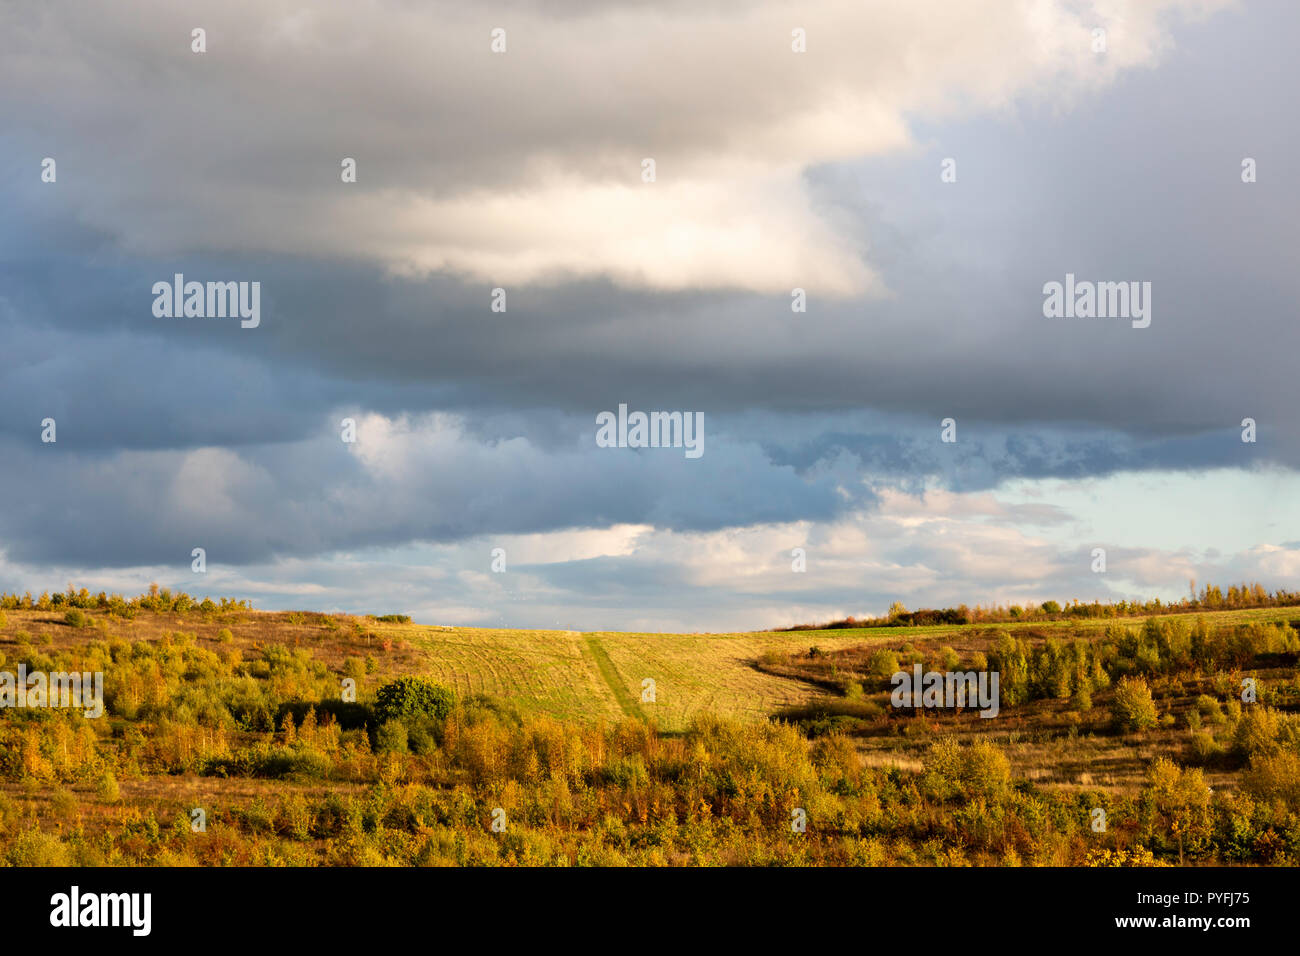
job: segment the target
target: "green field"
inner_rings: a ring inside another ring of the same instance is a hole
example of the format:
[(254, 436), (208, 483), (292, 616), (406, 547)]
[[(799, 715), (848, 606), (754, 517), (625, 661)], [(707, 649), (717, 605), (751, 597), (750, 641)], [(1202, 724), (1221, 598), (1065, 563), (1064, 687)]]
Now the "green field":
[[(626, 716), (653, 718), (663, 730), (684, 730), (694, 715), (705, 712), (761, 721), (780, 708), (808, 703), (817, 693), (804, 683), (759, 672), (753, 665), (766, 651), (806, 649), (813, 642), (828, 650), (860, 644), (876, 636), (866, 631), (818, 633), (812, 639), (808, 633), (671, 634), (442, 628), (407, 625), (379, 625), (377, 633), (397, 632), (422, 660), (421, 671), (465, 694), (484, 694), (509, 701), (524, 713), (541, 713), (572, 720), (617, 719)], [(654, 680), (655, 702), (642, 703), (642, 681)]]
[[(694, 716), (704, 712), (747, 720), (762, 720), (785, 708), (806, 704), (823, 694), (808, 683), (760, 672), (754, 666), (765, 653), (804, 651), (813, 645), (829, 652), (877, 641), (892, 642), (946, 638), (958, 644), (963, 635), (990, 629), (1046, 632), (1104, 628), (1109, 624), (1140, 625), (1145, 617), (979, 625), (903, 627), (710, 634), (672, 634), (459, 628), (374, 624), (377, 634), (393, 634), (409, 644), (423, 662), (420, 669), (463, 694), (484, 694), (509, 701), (525, 714), (545, 713), (562, 719), (616, 719), (630, 714), (655, 719), (662, 730), (683, 730)], [(1300, 617), (1296, 607), (1206, 612), (1201, 616), (1211, 623), (1290, 620)], [(643, 679), (655, 681), (655, 703), (641, 703)]]

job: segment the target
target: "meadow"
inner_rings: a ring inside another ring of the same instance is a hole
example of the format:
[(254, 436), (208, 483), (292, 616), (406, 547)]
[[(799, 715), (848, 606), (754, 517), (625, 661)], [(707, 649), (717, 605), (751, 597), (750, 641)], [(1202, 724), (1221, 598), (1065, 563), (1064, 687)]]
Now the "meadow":
[[(238, 601), (200, 601), (156, 589), (132, 601), (70, 590), (65, 594), (0, 600), (0, 671), (104, 673), (104, 717), (58, 708), (0, 710), (0, 861), (10, 864), (249, 865), (1014, 865), (1295, 864), (1300, 858), (1300, 608), (1290, 604), (1173, 614), (1095, 617), (1038, 614), (1034, 620), (718, 634), (667, 634), (481, 629), (414, 624), (402, 617), (255, 611)], [(918, 664), (927, 670), (1000, 672), (1002, 706), (993, 720), (967, 708), (917, 711), (891, 706), (891, 674)]]

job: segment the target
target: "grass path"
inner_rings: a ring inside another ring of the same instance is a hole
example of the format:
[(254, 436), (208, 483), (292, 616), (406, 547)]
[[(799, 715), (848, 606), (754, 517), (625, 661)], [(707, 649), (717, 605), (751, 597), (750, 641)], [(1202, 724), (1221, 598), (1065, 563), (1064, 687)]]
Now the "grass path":
[(612, 659), (595, 634), (581, 634), (587, 649), (590, 653), (598, 671), (614, 696), (617, 703), (627, 717), (643, 718), (639, 704), (630, 692), (620, 677)]

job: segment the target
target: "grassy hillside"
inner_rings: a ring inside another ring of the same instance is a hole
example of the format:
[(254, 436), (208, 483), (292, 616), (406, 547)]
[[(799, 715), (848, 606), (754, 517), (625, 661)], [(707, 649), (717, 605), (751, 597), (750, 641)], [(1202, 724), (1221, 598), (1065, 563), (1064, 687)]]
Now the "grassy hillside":
[[(0, 630), (0, 649), (25, 633), (36, 646), (65, 646), (103, 637), (152, 642), (174, 632), (193, 634), (199, 646), (238, 648), (247, 659), (272, 642), (305, 649), (340, 674), (348, 657), (374, 663), (361, 682), (363, 690), (397, 674), (419, 672), (447, 684), (463, 695), (483, 694), (509, 702), (522, 712), (575, 720), (616, 719), (626, 716), (653, 718), (665, 730), (683, 730), (695, 714), (706, 713), (746, 720), (762, 720), (781, 709), (808, 703), (819, 694), (805, 683), (762, 673), (754, 665), (765, 652), (807, 648), (811, 642), (838, 649), (889, 635), (872, 632), (708, 634), (659, 634), (458, 628), (388, 623), (367, 618), (299, 613), (243, 611), (221, 614), (142, 614), (128, 621), (87, 611), (92, 627), (78, 631), (64, 624), (64, 611), (7, 611), (8, 624)], [(641, 704), (643, 679), (655, 680), (655, 704)], [(222, 629), (231, 632), (228, 643), (218, 639)]]
[[(128, 620), (87, 612), (93, 628), (78, 632), (64, 625), (64, 611), (7, 611), (8, 625), (0, 628), (0, 648), (25, 632), (39, 645), (45, 638), (58, 645), (104, 636), (156, 642), (171, 632), (192, 633), (200, 645), (220, 649), (219, 632), (230, 630), (229, 647), (239, 648), (246, 658), (271, 642), (311, 650), (314, 657), (340, 673), (346, 658), (369, 659), (375, 668), (361, 680), (363, 690), (399, 673), (424, 673), (466, 695), (481, 694), (507, 701), (523, 713), (578, 720), (617, 719), (626, 716), (653, 718), (662, 730), (680, 731), (701, 713), (749, 721), (760, 720), (827, 698), (827, 691), (805, 681), (764, 672), (757, 664), (772, 653), (794, 653), (815, 646), (829, 652), (870, 644), (937, 641), (959, 647), (991, 630), (987, 625), (906, 627), (708, 634), (668, 634), (444, 627), (382, 622), (371, 618), (308, 613), (243, 611), (207, 615), (150, 613)], [(1196, 614), (1213, 624), (1285, 621), (1300, 618), (1300, 608), (1267, 608)], [(992, 630), (1016, 633), (1100, 633), (1115, 620), (999, 624)], [(655, 680), (655, 703), (641, 703), (643, 679)], [(1139, 626), (1144, 618), (1118, 622)]]
[[(106, 705), (102, 720), (65, 710), (4, 709), (0, 722), (0, 863), (256, 864), (801, 863), (815, 864), (1300, 862), (1300, 609), (1292, 607), (1123, 619), (729, 634), (590, 633), (437, 627), (343, 615), (258, 612), (228, 604), (95, 607), (0, 611), (0, 671), (101, 671)], [(970, 708), (913, 711), (890, 706), (891, 675), (916, 665), (928, 670), (999, 671), (1003, 682), (999, 715), (987, 720)], [(421, 675), (456, 691), (448, 714), (388, 715), (376, 691), (404, 675)], [(1240, 700), (1246, 679), (1257, 682), (1258, 702)], [(1105, 831), (1089, 827), (1098, 808), (1110, 815)], [(793, 813), (806, 814), (807, 831), (791, 830)], [(645, 679), (654, 680), (654, 702), (641, 699)], [(195, 831), (190, 817), (201, 808), (208, 826)], [(345, 681), (356, 682), (356, 700), (344, 700)], [(491, 828), (498, 812), (511, 822), (501, 831)]]

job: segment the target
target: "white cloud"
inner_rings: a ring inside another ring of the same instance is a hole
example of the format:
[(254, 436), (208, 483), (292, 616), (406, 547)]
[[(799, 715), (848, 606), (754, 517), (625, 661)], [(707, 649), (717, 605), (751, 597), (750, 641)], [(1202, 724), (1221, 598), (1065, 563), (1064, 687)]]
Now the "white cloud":
[[(1021, 98), (1063, 105), (1133, 67), (1152, 64), (1167, 45), (1170, 10), (1199, 14), (1219, 5), (1205, 0), (875, 0), (817, 0), (794, 7), (771, 0), (736, 4), (574, 5), (558, 17), (549, 5), (516, 5), (482, 14), (453, 4), (323, 2), (306, 9), (294, 0), (238, 0), (179, 6), (159, 0), (134, 0), (110, 5), (10, 5), (0, 13), (0, 101), (31, 144), (65, 143), (60, 183), (86, 221), (141, 254), (239, 250), (364, 259), (401, 273), (452, 272), (494, 285), (604, 276), (623, 285), (661, 290), (712, 288), (773, 292), (798, 286), (836, 297), (883, 291), (860, 243), (813, 201), (801, 177), (809, 166), (908, 148), (910, 122), (1006, 109)], [(489, 53), (489, 29), (501, 22), (508, 30), (508, 53)], [(190, 53), (188, 31), (199, 22), (208, 30), (208, 53)], [(358, 159), (359, 183), (341, 185), (338, 164), (344, 155)], [(790, 52), (792, 28), (807, 30), (808, 52)], [(658, 182), (640, 182), (642, 158), (657, 160)], [(1105, 55), (1091, 51), (1093, 27), (1109, 31)]]

